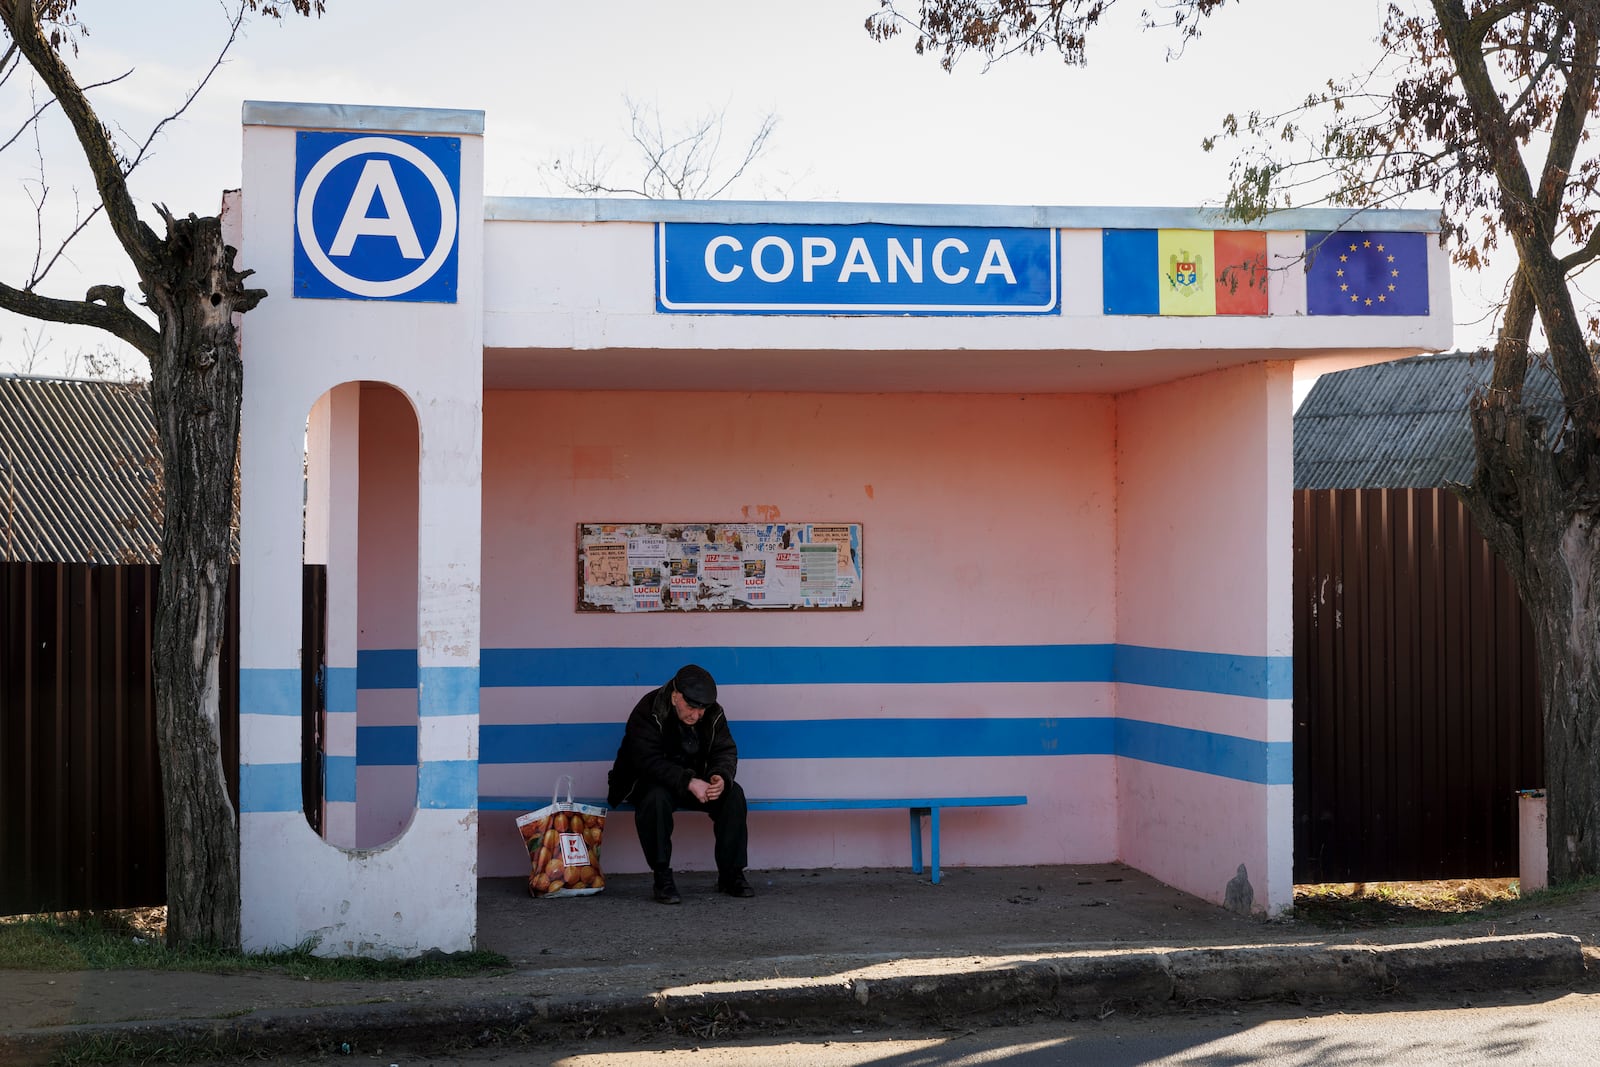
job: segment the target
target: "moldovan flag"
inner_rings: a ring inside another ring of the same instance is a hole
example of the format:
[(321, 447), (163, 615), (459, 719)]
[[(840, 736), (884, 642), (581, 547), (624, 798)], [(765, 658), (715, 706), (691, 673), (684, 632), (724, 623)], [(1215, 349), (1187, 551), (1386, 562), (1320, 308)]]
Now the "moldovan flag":
[(1107, 230), (1102, 231), (1102, 272), (1105, 314), (1119, 315), (1264, 315), (1268, 314), (1266, 233), (1257, 231), (1219, 231), (1180, 229), (1144, 230)]
[(1305, 235), (1306, 261), (1307, 311), (1308, 315), (1429, 315), (1429, 303), (1426, 234), (1418, 232), (1336, 232), (1308, 231)]

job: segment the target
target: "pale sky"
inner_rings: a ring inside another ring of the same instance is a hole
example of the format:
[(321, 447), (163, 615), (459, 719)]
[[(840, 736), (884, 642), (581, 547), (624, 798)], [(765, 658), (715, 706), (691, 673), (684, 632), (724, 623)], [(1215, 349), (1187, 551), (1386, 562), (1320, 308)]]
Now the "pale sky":
[[(876, 45), (861, 28), (877, 0), (615, 0), (602, 4), (475, 0), (331, 0), (321, 20), (255, 20), (193, 108), (163, 132), (131, 183), (148, 222), (161, 232), (155, 201), (179, 214), (216, 212), (221, 191), (240, 184), (240, 104), (246, 99), (480, 109), (486, 112), (486, 194), (561, 195), (540, 169), (587, 147), (612, 150), (618, 180), (628, 174), (626, 96), (657, 109), (668, 127), (725, 109), (729, 150), (736, 153), (769, 111), (779, 120), (768, 152), (730, 198), (1088, 206), (1216, 204), (1225, 193), (1229, 154), (1201, 152), (1200, 143), (1231, 110), (1284, 108), (1334, 77), (1370, 65), (1386, 0), (1245, 0), (1224, 10), (1179, 60), (1165, 60), (1173, 35), (1139, 30), (1139, 9), (1153, 0), (1125, 0), (1091, 41), (1087, 68), (1067, 67), (1057, 56), (1011, 57), (989, 68), (972, 56), (947, 75), (933, 58), (915, 56), (908, 38)], [(163, 0), (155, 5), (113, 0), (79, 0), (89, 31), (74, 67), (83, 85), (132, 70), (130, 77), (91, 94), (104, 120), (141, 140), (155, 121), (172, 111), (209, 65), (227, 32), (219, 0)], [(39, 155), (46, 161), (46, 244), (53, 250), (78, 199), (90, 202), (93, 192), (59, 116), (51, 115), (36, 146), (26, 137), (0, 155), (0, 269), (16, 285), (34, 260)], [(82, 350), (112, 346), (130, 366), (143, 362), (97, 331), (38, 324), (0, 313), (0, 371), (83, 372)], [(105, 227), (96, 223), (78, 239), (38, 291), (74, 299), (96, 283), (137, 284)], [(1491, 335), (1484, 309), (1504, 285), (1502, 274), (1472, 275), (1454, 272), (1457, 346), (1477, 346)], [(0, 88), (0, 142), (32, 109), (23, 77)]]

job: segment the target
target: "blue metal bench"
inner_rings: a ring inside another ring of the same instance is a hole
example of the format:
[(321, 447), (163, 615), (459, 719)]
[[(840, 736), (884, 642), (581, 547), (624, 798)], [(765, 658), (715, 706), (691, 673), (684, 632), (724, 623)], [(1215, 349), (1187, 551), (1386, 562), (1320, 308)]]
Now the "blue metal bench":
[[(1017, 806), (1028, 803), (1025, 795), (999, 796), (865, 798), (746, 798), (749, 811), (826, 811), (868, 809), (908, 809), (909, 815), (912, 867), (915, 874), (923, 871), (922, 830), (924, 817), (929, 820), (930, 861), (929, 866), (932, 884), (940, 883), (940, 811), (944, 808)], [(530, 812), (549, 804), (546, 796), (485, 795), (479, 798), (479, 810)], [(575, 798), (575, 802), (605, 807), (604, 798)], [(616, 805), (613, 810), (632, 810), (631, 805)]]

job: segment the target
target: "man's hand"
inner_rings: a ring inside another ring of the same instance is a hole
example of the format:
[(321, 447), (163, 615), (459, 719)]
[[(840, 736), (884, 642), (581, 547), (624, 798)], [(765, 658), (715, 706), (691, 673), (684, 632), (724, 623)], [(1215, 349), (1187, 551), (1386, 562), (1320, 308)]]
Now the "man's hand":
[[(688, 789), (698, 802), (705, 803), (714, 798), (712, 792), (713, 784), (698, 778), (692, 778), (688, 784)], [(720, 783), (720, 779), (714, 776), (713, 781)], [(716, 788), (719, 794), (721, 787), (719, 783)]]
[(711, 775), (705, 795), (702, 799), (704, 803), (715, 800), (721, 796), (725, 788), (725, 783), (721, 775)]

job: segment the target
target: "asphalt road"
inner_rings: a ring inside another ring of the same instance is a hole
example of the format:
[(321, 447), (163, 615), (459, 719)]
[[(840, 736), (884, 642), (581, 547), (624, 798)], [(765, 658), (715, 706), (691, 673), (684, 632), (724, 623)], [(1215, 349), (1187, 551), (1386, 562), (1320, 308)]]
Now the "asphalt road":
[(1466, 1002), (1429, 1001), (1369, 1008), (1308, 1010), (1284, 1005), (1219, 1009), (1140, 1018), (1113, 1014), (1104, 1019), (1075, 1020), (1053, 1019), (991, 1028), (861, 1031), (816, 1035), (736, 1035), (730, 1039), (677, 1035), (498, 1046), (466, 1050), (446, 1056), (333, 1055), (322, 1061), (273, 1060), (280, 1065), (314, 1062), (405, 1067), (441, 1067), (446, 1064), (546, 1064), (555, 1067), (953, 1067), (1052, 1067), (1065, 1064), (1110, 1067), (1202, 1065), (1209, 1067), (1369, 1067), (1374, 1064), (1457, 1065), (1493, 1062), (1498, 1067), (1557, 1067), (1595, 1063), (1600, 1045), (1600, 995), (1546, 993), (1496, 994)]

